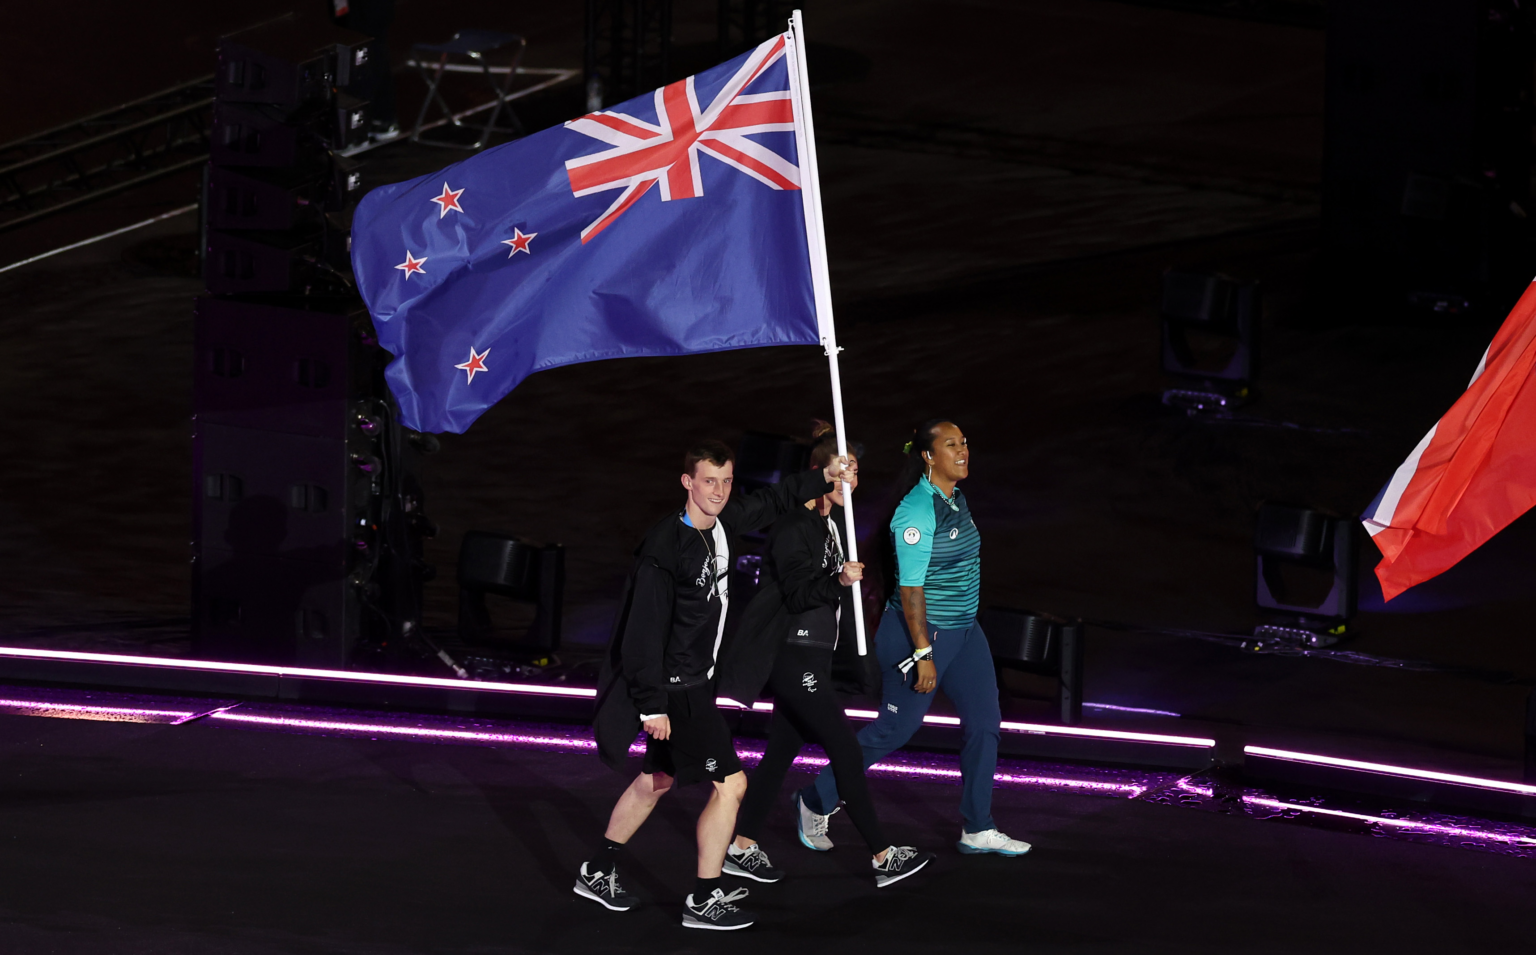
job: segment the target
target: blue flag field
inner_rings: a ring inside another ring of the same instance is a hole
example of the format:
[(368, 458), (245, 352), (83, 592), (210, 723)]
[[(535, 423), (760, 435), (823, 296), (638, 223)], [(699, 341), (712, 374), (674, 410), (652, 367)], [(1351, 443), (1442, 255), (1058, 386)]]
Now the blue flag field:
[(819, 343), (796, 142), (796, 108), (791, 93), (788, 35), (774, 38), (740, 57), (655, 92), (473, 156), (429, 176), (379, 187), (362, 199), (354, 220), (352, 258), (357, 281), (384, 347), (394, 355), (386, 374), (408, 428), (462, 433), (489, 407), (536, 371), (596, 359), (691, 354), (747, 347)]

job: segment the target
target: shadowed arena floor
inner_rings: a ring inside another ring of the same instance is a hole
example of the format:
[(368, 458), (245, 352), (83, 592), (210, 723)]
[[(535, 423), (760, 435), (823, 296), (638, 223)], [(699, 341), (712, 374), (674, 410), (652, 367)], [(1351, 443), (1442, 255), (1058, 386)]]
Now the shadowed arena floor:
[(757, 926), (731, 935), (690, 932), (678, 925), (678, 901), (692, 885), (692, 824), (706, 792), (698, 786), (669, 797), (632, 843), (623, 873), (646, 904), (634, 913), (612, 914), (571, 894), (572, 872), (589, 852), (624, 781), (590, 756), (395, 740), (287, 735), (199, 722), (179, 726), (0, 716), (4, 774), (0, 789), (0, 952), (139, 955), (313, 953), (692, 952), (828, 952), (925, 950), (979, 952), (1513, 952), (1536, 943), (1530, 918), (1536, 871), (1528, 860), (1097, 796), (998, 790), (996, 808), (1000, 826), (1035, 843), (1024, 858), (964, 857), (953, 851), (958, 787), (944, 783), (877, 778), (873, 788), (893, 838), (939, 852), (929, 871), (877, 892), (851, 824), (834, 816), (835, 851), (816, 855), (794, 844), (788, 807), (775, 812), (764, 844), (790, 877), (777, 885), (750, 885)]

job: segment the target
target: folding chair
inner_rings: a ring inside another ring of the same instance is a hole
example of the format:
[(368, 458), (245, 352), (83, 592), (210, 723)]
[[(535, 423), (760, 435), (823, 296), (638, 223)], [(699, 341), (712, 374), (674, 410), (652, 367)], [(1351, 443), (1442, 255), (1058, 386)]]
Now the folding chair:
[[(411, 136), (412, 141), (422, 144), (476, 150), (486, 146), (494, 132), (506, 132), (523, 136), (524, 128), (506, 100), (526, 46), (526, 40), (518, 35), (479, 30), (461, 30), (444, 44), (417, 43), (413, 47), (409, 65), (415, 66), (428, 88)], [(453, 140), (424, 138), (424, 130), (446, 125), (472, 129), (461, 118), (480, 109), (472, 109), (455, 114), (444, 98), (440, 89), (444, 76), (450, 73), (480, 73), (495, 96), (495, 102), (484, 107), (491, 112), (474, 143), (468, 144)], [(429, 122), (426, 116), (435, 103), (442, 117)], [(509, 125), (496, 125), (504, 112)]]

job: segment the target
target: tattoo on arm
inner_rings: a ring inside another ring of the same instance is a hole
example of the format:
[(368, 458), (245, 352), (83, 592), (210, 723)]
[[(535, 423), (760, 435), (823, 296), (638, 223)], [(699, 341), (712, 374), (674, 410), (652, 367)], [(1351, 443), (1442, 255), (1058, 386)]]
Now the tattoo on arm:
[(900, 591), (903, 613), (907, 623), (909, 633), (915, 649), (920, 649), (929, 645), (928, 624), (926, 618), (926, 604), (923, 586), (900, 586)]

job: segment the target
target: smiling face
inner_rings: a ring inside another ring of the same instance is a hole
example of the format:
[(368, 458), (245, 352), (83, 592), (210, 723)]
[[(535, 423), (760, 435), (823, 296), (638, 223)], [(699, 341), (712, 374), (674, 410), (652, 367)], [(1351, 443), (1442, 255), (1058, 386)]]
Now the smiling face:
[(935, 435), (931, 451), (925, 451), (923, 455), (925, 464), (931, 468), (930, 480), (957, 482), (968, 477), (970, 456), (967, 440), (956, 424), (946, 422), (934, 429)]
[(728, 462), (722, 466), (703, 459), (697, 463), (692, 474), (682, 474), (681, 481), (688, 493), (689, 505), (709, 518), (717, 518), (729, 499), (733, 481), (734, 462)]

